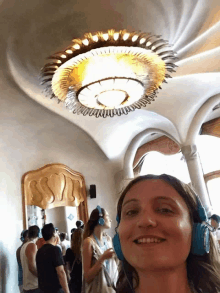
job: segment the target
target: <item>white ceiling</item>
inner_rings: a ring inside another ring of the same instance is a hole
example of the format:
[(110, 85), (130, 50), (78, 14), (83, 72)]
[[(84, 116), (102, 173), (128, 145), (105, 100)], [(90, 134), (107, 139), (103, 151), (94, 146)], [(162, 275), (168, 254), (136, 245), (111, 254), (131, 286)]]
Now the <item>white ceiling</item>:
[[(123, 1), (95, 0), (91, 1), (85, 0), (64, 1), (60, 0), (6, 0), (1, 2), (0, 10), (1, 52), (7, 61), (10, 71), (4, 66), (5, 73), (11, 75), (19, 87), (31, 98), (77, 125), (85, 131), (93, 138), (109, 159), (115, 160), (123, 156), (131, 140), (139, 133), (148, 128), (156, 128), (164, 130), (171, 134), (179, 141), (184, 141), (191, 121), (198, 110), (208, 99), (220, 92), (220, 11), (219, 0), (131, 0)], [(42, 88), (39, 84), (38, 76), (47, 56), (68, 46), (72, 39), (80, 37), (86, 32), (111, 29), (110, 28), (142, 31), (160, 35), (171, 43), (179, 58), (177, 71), (168, 84), (164, 84), (155, 102), (141, 110), (137, 110), (125, 116), (110, 118), (98, 118), (72, 114), (65, 109), (63, 104), (57, 104), (57, 101), (45, 98), (42, 93)], [(209, 114), (207, 120), (220, 116), (220, 109)]]

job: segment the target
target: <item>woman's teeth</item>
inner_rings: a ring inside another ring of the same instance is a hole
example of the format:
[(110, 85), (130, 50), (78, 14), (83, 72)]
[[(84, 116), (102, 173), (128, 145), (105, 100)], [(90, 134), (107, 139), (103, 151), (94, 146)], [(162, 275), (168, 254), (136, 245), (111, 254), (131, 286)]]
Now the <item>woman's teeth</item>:
[(143, 238), (141, 239), (136, 240), (134, 241), (138, 244), (143, 243), (159, 243), (163, 241), (163, 239), (151, 238)]

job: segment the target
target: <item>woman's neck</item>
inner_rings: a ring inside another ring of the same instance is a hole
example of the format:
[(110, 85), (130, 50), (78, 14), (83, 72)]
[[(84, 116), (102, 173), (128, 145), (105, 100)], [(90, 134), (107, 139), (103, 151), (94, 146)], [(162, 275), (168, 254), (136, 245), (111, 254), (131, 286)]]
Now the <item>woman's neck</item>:
[(36, 238), (29, 238), (27, 242), (32, 242), (36, 243), (38, 239), (38, 237)]
[(139, 278), (139, 285), (137, 289), (136, 288), (135, 293), (142, 293), (146, 292), (155, 293), (177, 293), (175, 292), (182, 293), (191, 293), (194, 291), (191, 291), (188, 281), (187, 276), (187, 271), (185, 266), (172, 270), (166, 270), (159, 272), (150, 271), (146, 272), (140, 271), (142, 272), (138, 272)]
[(102, 244), (103, 240), (103, 228), (100, 226), (96, 226), (93, 232), (93, 235), (95, 235), (99, 242)]

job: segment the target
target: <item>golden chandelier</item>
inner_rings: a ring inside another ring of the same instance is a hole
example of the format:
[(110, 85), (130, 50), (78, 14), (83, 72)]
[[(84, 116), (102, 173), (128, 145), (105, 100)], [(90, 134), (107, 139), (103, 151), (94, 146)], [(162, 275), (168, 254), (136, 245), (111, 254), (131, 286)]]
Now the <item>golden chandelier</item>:
[(145, 106), (155, 100), (156, 95), (158, 88), (161, 88), (161, 84), (171, 77), (168, 72), (175, 72), (175, 66), (174, 61), (177, 59), (169, 44), (158, 36), (149, 34), (134, 32), (131, 33), (125, 30), (117, 31), (112, 29), (106, 32), (86, 33), (82, 39), (73, 39), (72, 44), (62, 51), (56, 53), (48, 58), (52, 60), (42, 68), (42, 84), (46, 84), (45, 91), (52, 98), (57, 97), (59, 102), (63, 101), (68, 109), (74, 113), (99, 117), (103, 117), (126, 114), (131, 111)]

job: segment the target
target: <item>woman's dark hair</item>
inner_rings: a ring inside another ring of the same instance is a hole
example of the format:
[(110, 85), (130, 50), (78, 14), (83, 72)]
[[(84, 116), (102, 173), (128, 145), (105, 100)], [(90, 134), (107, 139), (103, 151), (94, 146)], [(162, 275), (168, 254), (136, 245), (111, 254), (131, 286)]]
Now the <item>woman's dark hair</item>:
[(220, 217), (218, 215), (214, 214), (208, 219), (212, 219), (215, 220), (219, 225), (220, 223)]
[(76, 229), (71, 240), (71, 249), (73, 252), (76, 258), (81, 260), (82, 247), (83, 235), (83, 230), (81, 228), (77, 228), (79, 229)]
[[(99, 210), (97, 208), (95, 209), (91, 212), (91, 213), (90, 217), (86, 225), (85, 226), (83, 237), (83, 239), (84, 239), (90, 236), (93, 232), (95, 228), (98, 224), (99, 218), (100, 218), (99, 214)], [(103, 217), (106, 215), (104, 214), (106, 214), (104, 209), (102, 207), (101, 210)], [(75, 232), (74, 233), (75, 235)]]
[(84, 222), (81, 220), (77, 220), (76, 223), (77, 228), (85, 229), (84, 228)]
[(36, 225), (32, 225), (34, 226), (30, 226), (28, 230), (28, 238), (30, 239), (37, 238), (39, 235), (40, 230), (38, 226)]
[(41, 231), (42, 231), (42, 235), (45, 241), (47, 241), (51, 239), (54, 235), (55, 231), (56, 231), (53, 224), (51, 223), (47, 224), (45, 224)]
[(25, 241), (25, 238), (28, 237), (28, 230), (23, 230), (21, 233), (21, 240), (23, 238), (22, 242), (23, 241)]
[(74, 232), (76, 229), (77, 228), (72, 228), (71, 230), (71, 234), (74, 233)]
[[(216, 293), (220, 291), (220, 278), (219, 274), (220, 270), (219, 256), (216, 247), (213, 236), (211, 234), (210, 239), (210, 252), (202, 256), (193, 255), (190, 251), (187, 261), (187, 271), (188, 281), (192, 288), (196, 292)], [(140, 176), (131, 181), (124, 190), (121, 195), (118, 201), (117, 209), (117, 213), (120, 223), (121, 217), (122, 205), (125, 197), (127, 193), (133, 186), (139, 182), (149, 180), (162, 180), (174, 188), (178, 193), (184, 200), (188, 208), (192, 225), (197, 222), (201, 222), (197, 208), (196, 193), (186, 184), (182, 182), (178, 179), (169, 175), (163, 174), (161, 175), (148, 175)], [(119, 271), (119, 276), (116, 287), (116, 292), (120, 293), (125, 292), (132, 292), (129, 283), (129, 281), (131, 285), (135, 281), (135, 288), (139, 287), (139, 277), (136, 270), (125, 260), (121, 263), (121, 267)]]
[(28, 230), (25, 230), (23, 233), (23, 238), (26, 239), (24, 238), (28, 237)]
[(61, 232), (59, 236), (60, 238), (60, 240), (61, 242), (65, 240), (67, 236), (66, 233), (62, 232)]

